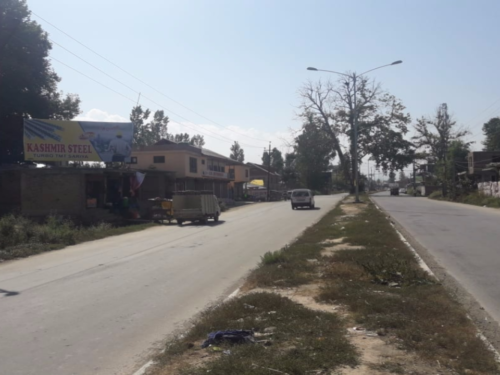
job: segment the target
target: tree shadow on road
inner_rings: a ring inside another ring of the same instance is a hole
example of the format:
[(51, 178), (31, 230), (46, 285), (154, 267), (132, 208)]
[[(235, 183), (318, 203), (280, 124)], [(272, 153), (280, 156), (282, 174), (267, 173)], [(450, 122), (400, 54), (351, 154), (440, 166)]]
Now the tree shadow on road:
[(5, 294), (6, 297), (11, 296), (15, 296), (21, 294), (18, 292), (14, 291), (10, 291), (2, 289), (0, 289), (0, 294)]

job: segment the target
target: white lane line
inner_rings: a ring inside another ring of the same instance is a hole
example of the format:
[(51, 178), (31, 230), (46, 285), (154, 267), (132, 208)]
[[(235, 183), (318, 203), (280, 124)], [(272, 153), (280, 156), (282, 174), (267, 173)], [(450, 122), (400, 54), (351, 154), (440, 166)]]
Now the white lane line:
[(228, 301), (233, 298), (236, 297), (240, 290), (240, 288), (238, 288), (234, 291), (228, 296), (224, 299), (224, 302)]
[(153, 360), (149, 360), (148, 362), (144, 364), (141, 368), (136, 371), (133, 375), (144, 375), (149, 367), (154, 364), (154, 362)]
[(401, 240), (413, 253), (417, 260), (417, 261), (422, 269), (435, 278), (438, 279), (436, 275), (434, 274), (430, 268), (419, 255), (416, 251), (406, 239), (394, 225), (392, 222), (391, 225), (397, 233)]

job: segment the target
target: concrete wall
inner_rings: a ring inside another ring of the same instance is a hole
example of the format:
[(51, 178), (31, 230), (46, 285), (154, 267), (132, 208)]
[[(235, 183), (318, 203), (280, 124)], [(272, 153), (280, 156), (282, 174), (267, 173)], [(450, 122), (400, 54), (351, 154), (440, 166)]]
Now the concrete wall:
[[(251, 180), (250, 175), (250, 168), (247, 166), (241, 166), (237, 165), (237, 166), (230, 167), (235, 169), (235, 181), (236, 183), (241, 182), (248, 182)], [(244, 172), (247, 171), (247, 174)]]
[(500, 183), (498, 182), (484, 182), (482, 183), (478, 183), (478, 191), (486, 195), (495, 197), (500, 198)]
[(21, 209), (23, 214), (35, 216), (40, 215), (54, 214), (61, 215), (79, 215), (85, 210), (85, 175), (78, 173), (61, 173), (60, 171), (52, 172), (48, 170), (40, 171), (23, 171), (21, 178), (21, 192), (22, 202)]
[(14, 211), (19, 211), (21, 208), (21, 171), (2, 171), (0, 174), (0, 214), (3, 214)]
[[(182, 151), (132, 151), (132, 157), (137, 157), (137, 164), (132, 164), (132, 168), (145, 169), (150, 169), (151, 166), (154, 166), (156, 170), (172, 171), (176, 173), (176, 176), (180, 178), (188, 176), (201, 176), (201, 158), (198, 154), (198, 173), (196, 174), (189, 173), (189, 156), (196, 157), (195, 155), (189, 155), (189, 153)], [(165, 156), (165, 163), (154, 163), (154, 156)]]

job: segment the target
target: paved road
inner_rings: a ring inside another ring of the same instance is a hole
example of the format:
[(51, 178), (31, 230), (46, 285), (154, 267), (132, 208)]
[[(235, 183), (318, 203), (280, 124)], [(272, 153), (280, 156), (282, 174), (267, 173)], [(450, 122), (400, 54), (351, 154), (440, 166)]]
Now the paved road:
[(18, 375), (43, 374), (130, 374), (143, 364), (153, 344), (157, 343), (210, 302), (235, 289), (239, 280), (250, 269), (256, 266), (263, 252), (280, 248), (293, 239), (304, 229), (329, 211), (343, 195), (316, 197), (316, 210), (291, 210), (289, 202), (263, 203), (236, 209), (222, 215), (220, 224), (207, 226), (160, 227), (74, 246), (66, 249), (0, 265), (0, 374)]
[(415, 198), (404, 195), (397, 197), (391, 197), (386, 191), (372, 196), (377, 204), (383, 208), (397, 221), (422, 245), (430, 252), (437, 262), (465, 288), (498, 323), (500, 321), (500, 210), (455, 203), (434, 201), (426, 198)]

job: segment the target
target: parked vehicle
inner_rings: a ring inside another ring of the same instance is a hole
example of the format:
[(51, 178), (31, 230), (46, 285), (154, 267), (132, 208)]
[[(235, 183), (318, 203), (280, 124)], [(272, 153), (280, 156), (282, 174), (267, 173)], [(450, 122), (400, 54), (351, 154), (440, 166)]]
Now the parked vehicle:
[(404, 188), (400, 188), (399, 190), (399, 194), (400, 193), (406, 194), (407, 192), (406, 188), (402, 187)]
[(399, 184), (395, 183), (390, 183), (392, 184), (389, 184), (390, 191), (390, 195), (399, 195)]
[(182, 191), (174, 193), (173, 200), (173, 215), (179, 225), (182, 225), (185, 221), (195, 222), (199, 222), (203, 224), (207, 223), (208, 219), (212, 219), (216, 222), (218, 221), (221, 211), (217, 197), (210, 191)]
[(299, 207), (308, 207), (311, 209), (315, 207), (314, 195), (312, 191), (308, 189), (297, 189), (292, 191), (291, 198), (291, 203), (292, 209), (295, 209)]
[(293, 190), (290, 190), (286, 192), (287, 199), (291, 200), (291, 198)]

